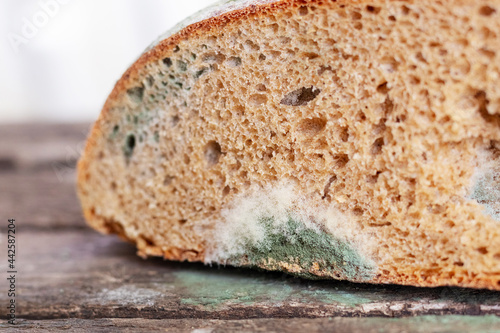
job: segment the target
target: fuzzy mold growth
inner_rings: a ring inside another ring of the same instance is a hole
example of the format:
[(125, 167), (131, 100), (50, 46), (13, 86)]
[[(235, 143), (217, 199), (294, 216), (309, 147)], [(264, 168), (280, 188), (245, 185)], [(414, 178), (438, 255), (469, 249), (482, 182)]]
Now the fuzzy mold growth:
[[(262, 218), (257, 222), (266, 230), (264, 238), (256, 243), (245, 237), (245, 264), (252, 266), (272, 266), (276, 263), (284, 263), (291, 267), (298, 265), (301, 269), (297, 272), (291, 272), (297, 275), (310, 278), (318, 278), (308, 272), (312, 270), (326, 273), (326, 275), (355, 280), (368, 280), (373, 277), (374, 266), (362, 257), (358, 251), (346, 241), (337, 238), (325, 232), (308, 228), (301, 223), (291, 217), (280, 229), (276, 228), (272, 217)], [(237, 258), (233, 258), (228, 261), (238, 260)]]
[(469, 198), (477, 201), (484, 208), (484, 212), (500, 223), (500, 169), (499, 165), (500, 157), (499, 143), (492, 142), (491, 147), (485, 151), (481, 152), (478, 157), (479, 165), (472, 180), (473, 184)]
[(237, 266), (249, 266), (275, 270), (283, 270), (296, 275), (311, 278), (325, 277), (365, 281), (372, 279), (376, 268), (367, 251), (369, 243), (363, 240), (345, 237), (342, 231), (348, 229), (354, 229), (354, 224), (350, 217), (339, 211), (325, 210), (321, 207), (313, 205), (304, 197), (298, 196), (292, 185), (282, 185), (274, 188), (257, 189), (250, 195), (238, 198), (231, 207), (223, 211), (212, 238), (212, 244), (206, 258), (207, 262), (223, 262)]

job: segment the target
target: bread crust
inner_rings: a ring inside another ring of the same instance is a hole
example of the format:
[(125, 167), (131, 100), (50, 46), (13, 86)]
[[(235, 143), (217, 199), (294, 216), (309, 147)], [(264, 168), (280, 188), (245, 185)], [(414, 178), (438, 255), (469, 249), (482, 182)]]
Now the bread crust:
[[(350, 3), (365, 4), (373, 4), (373, 2), (364, 0), (358, 1), (353, 0), (345, 1), (299, 0), (279, 0), (263, 4), (252, 4), (246, 7), (218, 15), (190, 25), (169, 37), (161, 41), (151, 49), (142, 54), (138, 60), (127, 70), (116, 84), (105, 104), (98, 119), (92, 129), (90, 134), (82, 157), (78, 163), (78, 187), (82, 186), (86, 181), (91, 160), (92, 152), (96, 147), (98, 139), (102, 134), (102, 124), (106, 121), (109, 111), (124, 92), (135, 83), (140, 80), (141, 74), (146, 65), (160, 60), (172, 54), (174, 49), (180, 42), (194, 37), (206, 35), (213, 31), (217, 31), (226, 25), (237, 22), (251, 16), (259, 17), (268, 13), (274, 13), (286, 8), (327, 3), (332, 6), (339, 6)], [(156, 256), (162, 256), (166, 259), (173, 260), (203, 261), (205, 257), (204, 251), (200, 251), (172, 248), (166, 251), (147, 240), (141, 239), (130, 239), (117, 222), (98, 216), (87, 207), (83, 207), (84, 216), (92, 227), (104, 233), (114, 233), (127, 240), (136, 244), (140, 255), (145, 256), (151, 255)], [(500, 287), (494, 279), (489, 280), (483, 279), (479, 280), (472, 277), (459, 280), (440, 275), (419, 277), (412, 272), (402, 272), (398, 275), (378, 274), (368, 282), (385, 284), (390, 283), (419, 286), (431, 286), (452, 285), (476, 288), (500, 289)], [(268, 269), (273, 269), (273, 267), (262, 267)]]

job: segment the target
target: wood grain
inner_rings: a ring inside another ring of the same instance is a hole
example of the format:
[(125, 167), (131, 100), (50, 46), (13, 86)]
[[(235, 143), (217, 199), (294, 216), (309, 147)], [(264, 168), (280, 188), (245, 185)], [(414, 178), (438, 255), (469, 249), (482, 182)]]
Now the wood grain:
[(137, 318), (131, 319), (114, 318), (90, 320), (75, 319), (36, 321), (22, 321), (17, 329), (12, 331), (27, 332), (50, 332), (54, 331), (103, 332), (117, 331), (122, 332), (191, 332), (195, 333), (226, 332), (303, 332), (313, 333), (334, 332), (367, 333), (392, 333), (411, 332), (426, 333), (472, 332), (477, 333), (496, 332), (500, 331), (500, 318), (494, 316), (482, 317), (460, 316), (427, 316), (425, 317), (386, 318), (322, 318), (316, 319), (290, 318), (228, 320), (182, 319), (150, 320)]
[(76, 162), (85, 143), (86, 137), (90, 124), (64, 125), (30, 125), (6, 125), (0, 126), (0, 202), (0, 210), (4, 218), (15, 217), (23, 228), (32, 227), (48, 227), (52, 228), (63, 227), (81, 227), (85, 226), (75, 191), (75, 182)]
[[(18, 305), (19, 329), (29, 330), (60, 329), (67, 326), (83, 330), (104, 331), (108, 329), (151, 331), (155, 328), (189, 331), (196, 328), (218, 331), (244, 330), (251, 331), (292, 331), (299, 328), (313, 332), (335, 327), (345, 327), (346, 331), (372, 332), (379, 328), (389, 332), (397, 332), (409, 327), (417, 331), (426, 327), (431, 331), (444, 325), (462, 330), (487, 331), (492, 327), (499, 330), (500, 292), (454, 288), (421, 288), (357, 284), (334, 281), (308, 281), (281, 274), (226, 267), (209, 267), (197, 264), (167, 262), (157, 258), (144, 260), (135, 255), (135, 247), (112, 236), (100, 235), (84, 225), (75, 191), (75, 163), (88, 126), (84, 125), (34, 125), (0, 126), (0, 210), (4, 220), (15, 217), (18, 229)], [(0, 317), (7, 318), (7, 297), (5, 279), (0, 278)], [(6, 272), (6, 247), (2, 245), (0, 251), (0, 272)], [(408, 316), (432, 315), (420, 319), (426, 324), (422, 326)], [(462, 317), (453, 315), (471, 315), (475, 317)], [(398, 322), (390, 317), (401, 317)], [(366, 317), (361, 319), (339, 317)]]

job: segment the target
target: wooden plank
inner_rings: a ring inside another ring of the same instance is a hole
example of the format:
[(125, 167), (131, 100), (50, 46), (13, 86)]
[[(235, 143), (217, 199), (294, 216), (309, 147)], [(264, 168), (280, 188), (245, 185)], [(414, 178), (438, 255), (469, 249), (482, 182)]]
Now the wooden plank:
[[(456, 288), (421, 288), (356, 284), (336, 281), (308, 281), (278, 273), (262, 272), (244, 269), (209, 267), (197, 264), (166, 262), (158, 258), (142, 259), (136, 256), (134, 247), (121, 241), (115, 237), (100, 235), (90, 230), (22, 231), (17, 235), (19, 248), (18, 267), (18, 316), (25, 319), (96, 318), (138, 318), (161, 319), (192, 318), (222, 319), (344, 316), (372, 316), (393, 317), (436, 314), (500, 315), (500, 292)], [(8, 304), (7, 293), (0, 293), (0, 304)], [(0, 306), (0, 317), (6, 318), (7, 311), (6, 307)], [(0, 271), (6, 272), (6, 265), (2, 262)], [(2, 258), (5, 258), (5, 250), (2, 246)]]
[(2, 218), (16, 218), (19, 228), (54, 228), (73, 227), (84, 228), (85, 224), (76, 194), (75, 185), (75, 168), (65, 171), (65, 178), (61, 182), (52, 170), (48, 169), (44, 170), (28, 171), (8, 171), (0, 172), (0, 212), (2, 212)]
[[(424, 316), (426, 317), (395, 318), (331, 318), (309, 319), (257, 319), (235, 320), (171, 319), (165, 320), (125, 319), (108, 319), (86, 320), (76, 319), (37, 321), (23, 321), (11, 332), (51, 332), (55, 330), (67, 330), (87, 332), (107, 332), (111, 331), (128, 332), (191, 332), (195, 333), (228, 332), (301, 332), (314, 333), (318, 332), (389, 333), (414, 332), (418, 333), (441, 332), (472, 332), (477, 333), (496, 332), (500, 331), (500, 318), (494, 316), (482, 317), (460, 316)], [(0, 324), (0, 328), (7, 326)]]
[(0, 210), (5, 218), (12, 217), (17, 219), (19, 225), (23, 227), (62, 227), (69, 226), (81, 228), (85, 225), (75, 190), (76, 162), (84, 146), (87, 133), (90, 128), (90, 124), (62, 125), (44, 125), (40, 126), (28, 124), (29, 125), (0, 125)]
[(63, 163), (73, 166), (84, 146), (86, 137), (91, 127), (87, 122), (83, 124), (22, 124), (0, 125), (0, 170), (27, 169), (34, 170), (47, 168), (52, 169), (52, 164), (57, 163)]

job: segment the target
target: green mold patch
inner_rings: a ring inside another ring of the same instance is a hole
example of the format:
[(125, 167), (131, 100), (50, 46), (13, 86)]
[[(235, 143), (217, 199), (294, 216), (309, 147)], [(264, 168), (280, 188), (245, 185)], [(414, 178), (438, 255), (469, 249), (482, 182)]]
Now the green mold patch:
[(359, 329), (372, 329), (375, 327), (385, 327), (386, 329), (379, 330), (383, 332), (389, 327), (394, 329), (390, 331), (425, 333), (430, 332), (473, 332), (477, 333), (496, 332), (500, 332), (500, 318), (494, 315), (475, 316), (449, 315), (445, 316), (430, 315), (408, 318), (367, 318), (360, 321)]
[[(107, 136), (109, 144), (121, 146), (121, 152), (128, 164), (135, 151), (140, 148), (145, 141), (151, 122), (153, 120), (157, 117), (157, 111), (153, 111), (147, 107), (142, 108), (142, 109), (127, 113), (118, 123), (114, 125)], [(159, 143), (160, 136), (158, 131), (154, 131), (148, 143)]]
[(296, 185), (285, 181), (263, 187), (255, 186), (243, 194), (237, 196), (221, 210), (221, 217), (216, 223), (212, 237), (208, 237), (208, 242), (205, 262), (227, 263), (231, 265), (256, 267), (268, 270), (277, 270), (312, 279), (324, 278), (343, 279), (359, 282), (367, 282), (372, 281), (378, 268), (370, 255), (375, 245), (368, 239), (369, 235), (359, 232), (357, 222), (349, 215), (332, 206), (315, 205), (306, 197), (301, 194)]
[(264, 304), (273, 305), (286, 303), (319, 304), (317, 303), (334, 304), (351, 308), (378, 300), (376, 296), (364, 295), (358, 291), (337, 290), (319, 285), (310, 285), (306, 287), (298, 283), (294, 282), (293, 278), (283, 279), (277, 279), (261, 275), (257, 272), (236, 272), (232, 271), (181, 271), (174, 273), (175, 277), (174, 283), (176, 290), (180, 290), (182, 295), (181, 304), (193, 306), (198, 306), (213, 310), (224, 306), (233, 305), (253, 306), (257, 304)]
[(108, 140), (113, 140), (117, 138), (120, 132), (120, 127), (119, 125), (115, 125), (110, 133), (108, 137)]
[(483, 205), (485, 212), (490, 216), (497, 221), (500, 221), (500, 178), (498, 174), (492, 170), (488, 170), (481, 175), (481, 177), (478, 177), (471, 193), (470, 198), (477, 201), (479, 204)]
[(181, 301), (182, 304), (193, 305), (199, 305), (214, 308), (228, 303), (253, 305), (256, 302), (263, 302), (269, 299), (277, 302), (285, 300), (294, 292), (290, 286), (271, 283), (260, 283), (256, 280), (237, 276), (224, 275), (211, 272), (179, 272), (175, 273), (176, 279), (176, 285), (183, 287), (187, 294)]
[[(365, 258), (347, 241), (339, 239), (328, 233), (307, 227), (302, 223), (290, 217), (284, 225), (276, 226), (273, 218), (262, 218), (258, 222), (264, 230), (264, 237), (256, 242), (242, 235), (244, 254), (243, 266), (256, 266), (264, 268), (280, 269), (276, 266), (285, 263), (292, 267), (300, 267), (299, 272), (295, 269), (289, 270), (292, 274), (307, 278), (331, 277), (359, 281), (367, 281), (373, 278), (375, 267), (369, 260)], [(233, 256), (229, 261), (232, 264), (238, 261), (237, 256)], [(318, 277), (317, 272), (322, 273)]]

